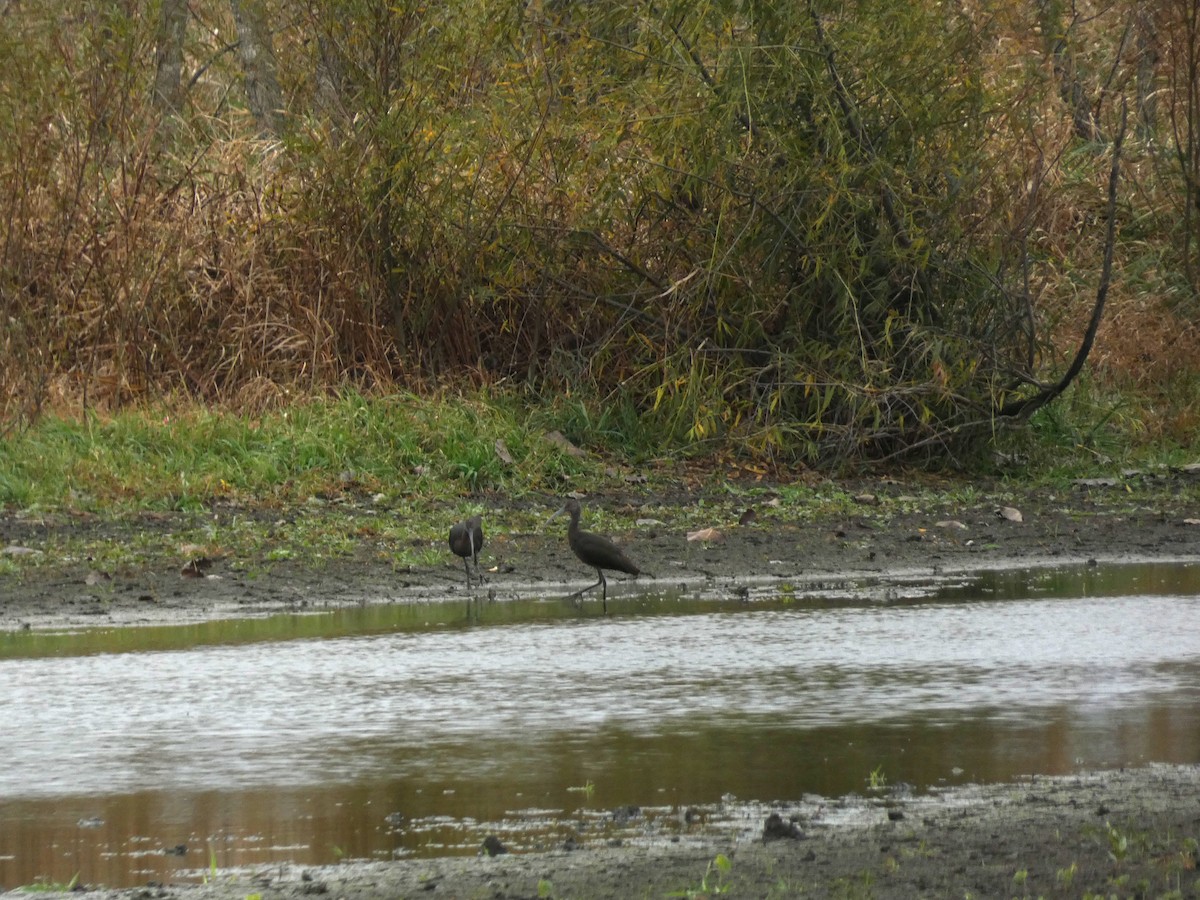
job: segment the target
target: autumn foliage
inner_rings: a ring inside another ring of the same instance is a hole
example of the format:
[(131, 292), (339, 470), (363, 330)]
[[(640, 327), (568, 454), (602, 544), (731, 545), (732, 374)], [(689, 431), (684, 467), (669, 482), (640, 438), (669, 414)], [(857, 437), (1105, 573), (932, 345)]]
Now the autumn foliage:
[(1096, 297), (1108, 227), (1108, 176), (1122, 107), (1130, 121), (1113, 221), (1115, 273), (1091, 365), (1100, 375), (1172, 403), (1180, 424), (1194, 420), (1200, 394), (1177, 396), (1200, 360), (1195, 159), (1200, 159), (1200, 35), (1184, 0), (1089, 5), (1040, 2), (672, 3), (398, 3), (375, 0), (217, 2), (178, 4), (117, 0), (78, 7), (50, 1), (0, 11), (0, 316), (0, 420), (12, 426), (47, 408), (108, 407), (178, 394), (209, 403), (256, 409), (349, 384), (370, 392), (451, 382), (518, 383), (533, 393), (573, 392), (634, 407), (671, 443), (728, 442), (753, 454), (806, 461), (954, 451), (1005, 425), (1001, 412), (1056, 378), (1074, 353)]

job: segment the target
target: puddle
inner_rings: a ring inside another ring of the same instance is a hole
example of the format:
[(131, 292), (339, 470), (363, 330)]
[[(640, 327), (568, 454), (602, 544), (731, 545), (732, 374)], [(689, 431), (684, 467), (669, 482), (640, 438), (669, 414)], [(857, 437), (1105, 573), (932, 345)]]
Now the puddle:
[(918, 792), (949, 784), (1159, 762), (1200, 763), (1200, 566), (1153, 564), (822, 583), (763, 581), (678, 594), (610, 594), (608, 618), (560, 599), (489, 603), (471, 620), (464, 604), (410, 604), (187, 626), (7, 635), (0, 644), (0, 887), (45, 880), (128, 885), (203, 877), (205, 869), (293, 861), (301, 864), (473, 852), (493, 832), (514, 851), (560, 846), (564, 840), (661, 840), (748, 826), (739, 802), (863, 793), (874, 778)]

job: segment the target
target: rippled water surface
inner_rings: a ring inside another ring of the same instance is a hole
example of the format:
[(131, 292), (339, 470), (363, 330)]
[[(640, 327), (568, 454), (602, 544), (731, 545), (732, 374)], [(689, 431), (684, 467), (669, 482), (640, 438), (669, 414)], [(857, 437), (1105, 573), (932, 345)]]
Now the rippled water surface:
[(991, 573), (949, 581), (755, 587), (748, 600), (667, 595), (610, 597), (610, 617), (556, 599), (485, 605), (476, 621), (458, 604), (375, 608), (247, 622), (60, 636), (12, 634), (0, 645), (0, 888), (46, 879), (130, 885), (221, 865), (475, 851), (483, 835), (496, 832), (518, 849), (560, 842), (565, 832), (598, 837), (632, 805), (660, 829), (683, 828), (677, 810), (716, 807), (724, 796), (765, 800), (862, 791), (871, 772), (922, 789), (935, 785), (1150, 762), (1200, 762), (1200, 566), (1157, 566)]

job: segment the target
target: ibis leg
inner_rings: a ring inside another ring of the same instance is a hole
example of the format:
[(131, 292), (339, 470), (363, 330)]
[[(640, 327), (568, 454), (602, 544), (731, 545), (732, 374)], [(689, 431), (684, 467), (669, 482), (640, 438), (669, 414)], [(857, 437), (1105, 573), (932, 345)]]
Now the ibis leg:
[(601, 573), (601, 578), (595, 583), (570, 595), (571, 598), (582, 598), (582, 595), (598, 586), (604, 585), (604, 581), (603, 574)]

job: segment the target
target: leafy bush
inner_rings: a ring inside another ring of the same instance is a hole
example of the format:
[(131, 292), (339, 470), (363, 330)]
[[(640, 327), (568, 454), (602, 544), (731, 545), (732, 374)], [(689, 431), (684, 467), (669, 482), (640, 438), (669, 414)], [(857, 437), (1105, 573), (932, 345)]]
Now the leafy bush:
[[(182, 35), (183, 103), (165, 108), (151, 89), (165, 71), (166, 8), (102, 4), (85, 15), (57, 3), (18, 6), (0, 18), (0, 77), (22, 89), (0, 93), (0, 177), (9, 189), (2, 218), (0, 312), (9, 324), (0, 371), (0, 419), (12, 423), (34, 418), (45, 404), (118, 405), (176, 393), (253, 411), (352, 384), (368, 391), (516, 382), (533, 396), (585, 398), (673, 446), (732, 445), (756, 455), (811, 462), (970, 446), (996, 427), (996, 413), (1054, 371), (1082, 296), (1094, 290), (1101, 243), (1073, 239), (1079, 216), (1099, 216), (1108, 154), (1077, 136), (1078, 111), (1061, 103), (1058, 44), (1044, 57), (1034, 11), (992, 1), (967, 7), (862, 0), (846, 4), (538, 2), (524, 7), (469, 0), (436, 6), (360, 0), (307, 5), (285, 0), (249, 3), (278, 29), (256, 38), (217, 0), (204, 0)], [(246, 104), (237, 54), (252, 39), (273, 63), (284, 108), (266, 124)], [(1098, 17), (1086, 46), (1113, 70), (1128, 65), (1110, 23), (1119, 10)], [(494, 479), (466, 444), (451, 453), (472, 484)], [(1075, 253), (1082, 278), (1069, 286), (1061, 275)], [(1099, 91), (1095, 109), (1102, 126), (1112, 106)]]

